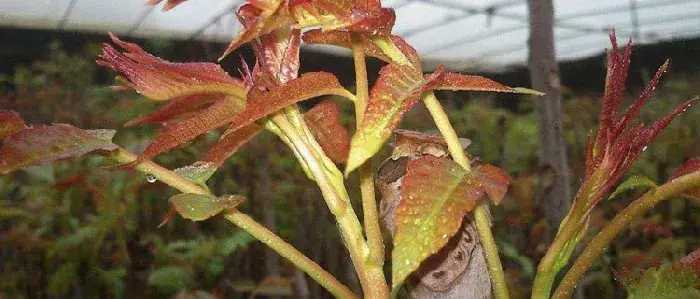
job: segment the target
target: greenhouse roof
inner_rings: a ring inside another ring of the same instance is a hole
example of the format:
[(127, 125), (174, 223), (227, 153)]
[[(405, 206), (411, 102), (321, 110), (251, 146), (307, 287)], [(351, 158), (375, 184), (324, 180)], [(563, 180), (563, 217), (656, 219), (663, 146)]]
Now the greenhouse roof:
[[(384, 0), (383, 5), (396, 9), (397, 18), (394, 33), (403, 36), (428, 61), (444, 63), (452, 68), (483, 65), (494, 66), (523, 65), (527, 58), (528, 18), (526, 0)], [(144, 0), (123, 0), (117, 1), (95, 0), (1, 0), (0, 5), (0, 26), (9, 27), (101, 32), (112, 31), (121, 36), (150, 37), (229, 41), (241, 27), (233, 13), (243, 0), (191, 0), (165, 13), (160, 7), (144, 6)], [(557, 58), (563, 60), (585, 57), (600, 53), (609, 43), (607, 39), (609, 28), (615, 27), (619, 39), (632, 38), (635, 43), (652, 43), (664, 40), (688, 38), (700, 36), (700, 0), (600, 0), (578, 1), (554, 0), (556, 15), (555, 33)], [(327, 48), (313, 47), (325, 51), (338, 51)]]

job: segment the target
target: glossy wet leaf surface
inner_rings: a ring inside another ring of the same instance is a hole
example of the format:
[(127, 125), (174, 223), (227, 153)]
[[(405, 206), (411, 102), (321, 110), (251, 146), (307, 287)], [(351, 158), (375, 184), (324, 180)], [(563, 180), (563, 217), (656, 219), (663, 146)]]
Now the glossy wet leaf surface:
[(426, 155), (408, 163), (401, 192), (403, 200), (397, 207), (395, 214), (395, 221), (394, 248), (392, 254), (392, 288), (395, 293), (411, 273), (419, 267), (420, 263), (431, 255), (439, 251), (460, 228), (464, 215), (475, 207), (477, 202), (484, 194), (483, 189), (478, 187), (473, 178), (469, 178), (463, 168), (450, 159)]
[(190, 220), (197, 221), (205, 220), (221, 212), (225, 209), (232, 209), (244, 201), (244, 197), (236, 195), (226, 195), (218, 197), (208, 194), (183, 193), (172, 196), (169, 201), (180, 215), (185, 218)]

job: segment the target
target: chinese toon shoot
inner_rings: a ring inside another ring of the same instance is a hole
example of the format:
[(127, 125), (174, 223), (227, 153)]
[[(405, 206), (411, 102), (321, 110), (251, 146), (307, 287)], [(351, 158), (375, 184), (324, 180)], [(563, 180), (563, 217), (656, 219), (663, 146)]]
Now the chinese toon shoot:
[[(509, 298), (496, 244), (489, 225), (487, 197), (497, 205), (504, 197), (510, 177), (494, 165), (472, 165), (433, 90), (518, 93), (537, 97), (538, 91), (508, 87), (483, 77), (447, 72), (442, 66), (425, 75), (417, 52), (400, 37), (391, 34), (396, 14), (378, 1), (303, 0), (299, 1), (249, 0), (236, 13), (244, 28), (233, 40), (220, 59), (247, 42), (252, 46), (256, 59), (251, 67), (244, 62), (239, 78), (231, 76), (217, 64), (208, 62), (172, 63), (151, 55), (138, 46), (110, 34), (113, 44), (106, 44), (96, 63), (119, 72), (117, 89), (132, 89), (151, 100), (165, 102), (160, 108), (130, 121), (125, 125), (165, 124), (142, 153), (134, 154), (112, 143), (113, 130), (85, 130), (66, 124), (28, 126), (18, 114), (6, 110), (0, 111), (0, 172), (5, 174), (22, 167), (95, 152), (112, 158), (118, 167), (138, 170), (182, 192), (170, 198), (174, 213), (193, 221), (202, 221), (219, 214), (283, 256), (338, 298), (358, 298), (352, 291), (310, 259), (237, 208), (243, 197), (235, 194), (211, 194), (205, 182), (238, 148), (264, 129), (278, 136), (290, 149), (307, 177), (316, 183), (336, 223), (360, 281), (364, 298), (388, 298), (396, 295), (422, 261), (439, 251), (459, 229), (465, 215), (471, 212), (481, 241), (495, 298)], [(639, 98), (620, 118), (617, 113), (626, 81), (631, 45), (620, 51), (612, 34), (612, 47), (608, 53), (608, 73), (598, 133), (590, 138), (582, 186), (558, 233), (538, 267), (532, 294), (533, 298), (550, 298), (557, 274), (568, 264), (575, 247), (588, 228), (590, 211), (607, 196), (646, 145), (677, 116), (691, 106), (696, 99), (690, 99), (650, 126), (635, 125), (631, 122), (649, 97), (669, 64), (662, 66)], [(372, 159), (388, 141), (405, 113), (420, 100), (424, 102), (452, 158), (425, 157), (408, 164), (405, 179), (412, 183), (401, 186), (404, 199), (396, 209), (390, 284), (383, 271), (385, 252), (378, 215)], [(696, 197), (700, 179), (700, 163), (690, 160), (670, 182), (656, 186), (615, 217), (582, 252), (552, 296), (565, 299), (586, 270), (617, 233), (659, 201), (681, 194)], [(299, 73), (299, 51), (301, 43), (334, 45), (351, 49), (355, 67), (355, 93), (346, 90), (330, 72)], [(227, 130), (207, 154), (192, 164), (172, 171), (156, 164), (151, 159), (221, 126)], [(351, 135), (340, 125), (336, 103), (324, 102), (304, 113), (296, 103), (324, 95), (337, 95), (354, 104), (356, 131)], [(345, 178), (355, 172), (359, 175), (363, 223), (351, 204)], [(368, 85), (365, 56), (377, 57), (386, 63), (373, 87)], [(168, 0), (163, 9), (173, 9), (184, 0)], [(150, 0), (152, 6), (162, 1)]]

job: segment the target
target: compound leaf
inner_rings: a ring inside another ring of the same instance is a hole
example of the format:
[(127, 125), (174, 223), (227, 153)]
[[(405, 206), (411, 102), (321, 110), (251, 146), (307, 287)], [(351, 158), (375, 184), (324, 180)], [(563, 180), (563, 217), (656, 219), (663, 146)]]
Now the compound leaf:
[(105, 44), (102, 53), (97, 61), (99, 65), (110, 68), (125, 75), (129, 81), (125, 82), (126, 87), (133, 88), (138, 92), (151, 99), (160, 101), (173, 99), (186, 96), (206, 94), (212, 95), (221, 94), (244, 98), (246, 93), (244, 83), (227, 74), (219, 65), (212, 63), (173, 63), (151, 55), (135, 44), (122, 41), (117, 37), (110, 33), (111, 40), (127, 51), (123, 54), (109, 44)]

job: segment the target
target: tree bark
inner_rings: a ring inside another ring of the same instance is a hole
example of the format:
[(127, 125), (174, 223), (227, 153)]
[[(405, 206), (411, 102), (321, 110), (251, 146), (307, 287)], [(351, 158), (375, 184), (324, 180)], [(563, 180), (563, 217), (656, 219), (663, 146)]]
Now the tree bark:
[(558, 225), (568, 211), (571, 203), (570, 179), (566, 148), (562, 126), (562, 115), (559, 73), (555, 55), (554, 38), (554, 10), (552, 0), (528, 0), (530, 29), (529, 46), (529, 65), (532, 88), (544, 92), (544, 96), (536, 99), (535, 104), (538, 122), (540, 146), (540, 169), (550, 169), (554, 175), (553, 183), (543, 192), (543, 197), (538, 199), (538, 203), (543, 211), (551, 229), (556, 232)]

